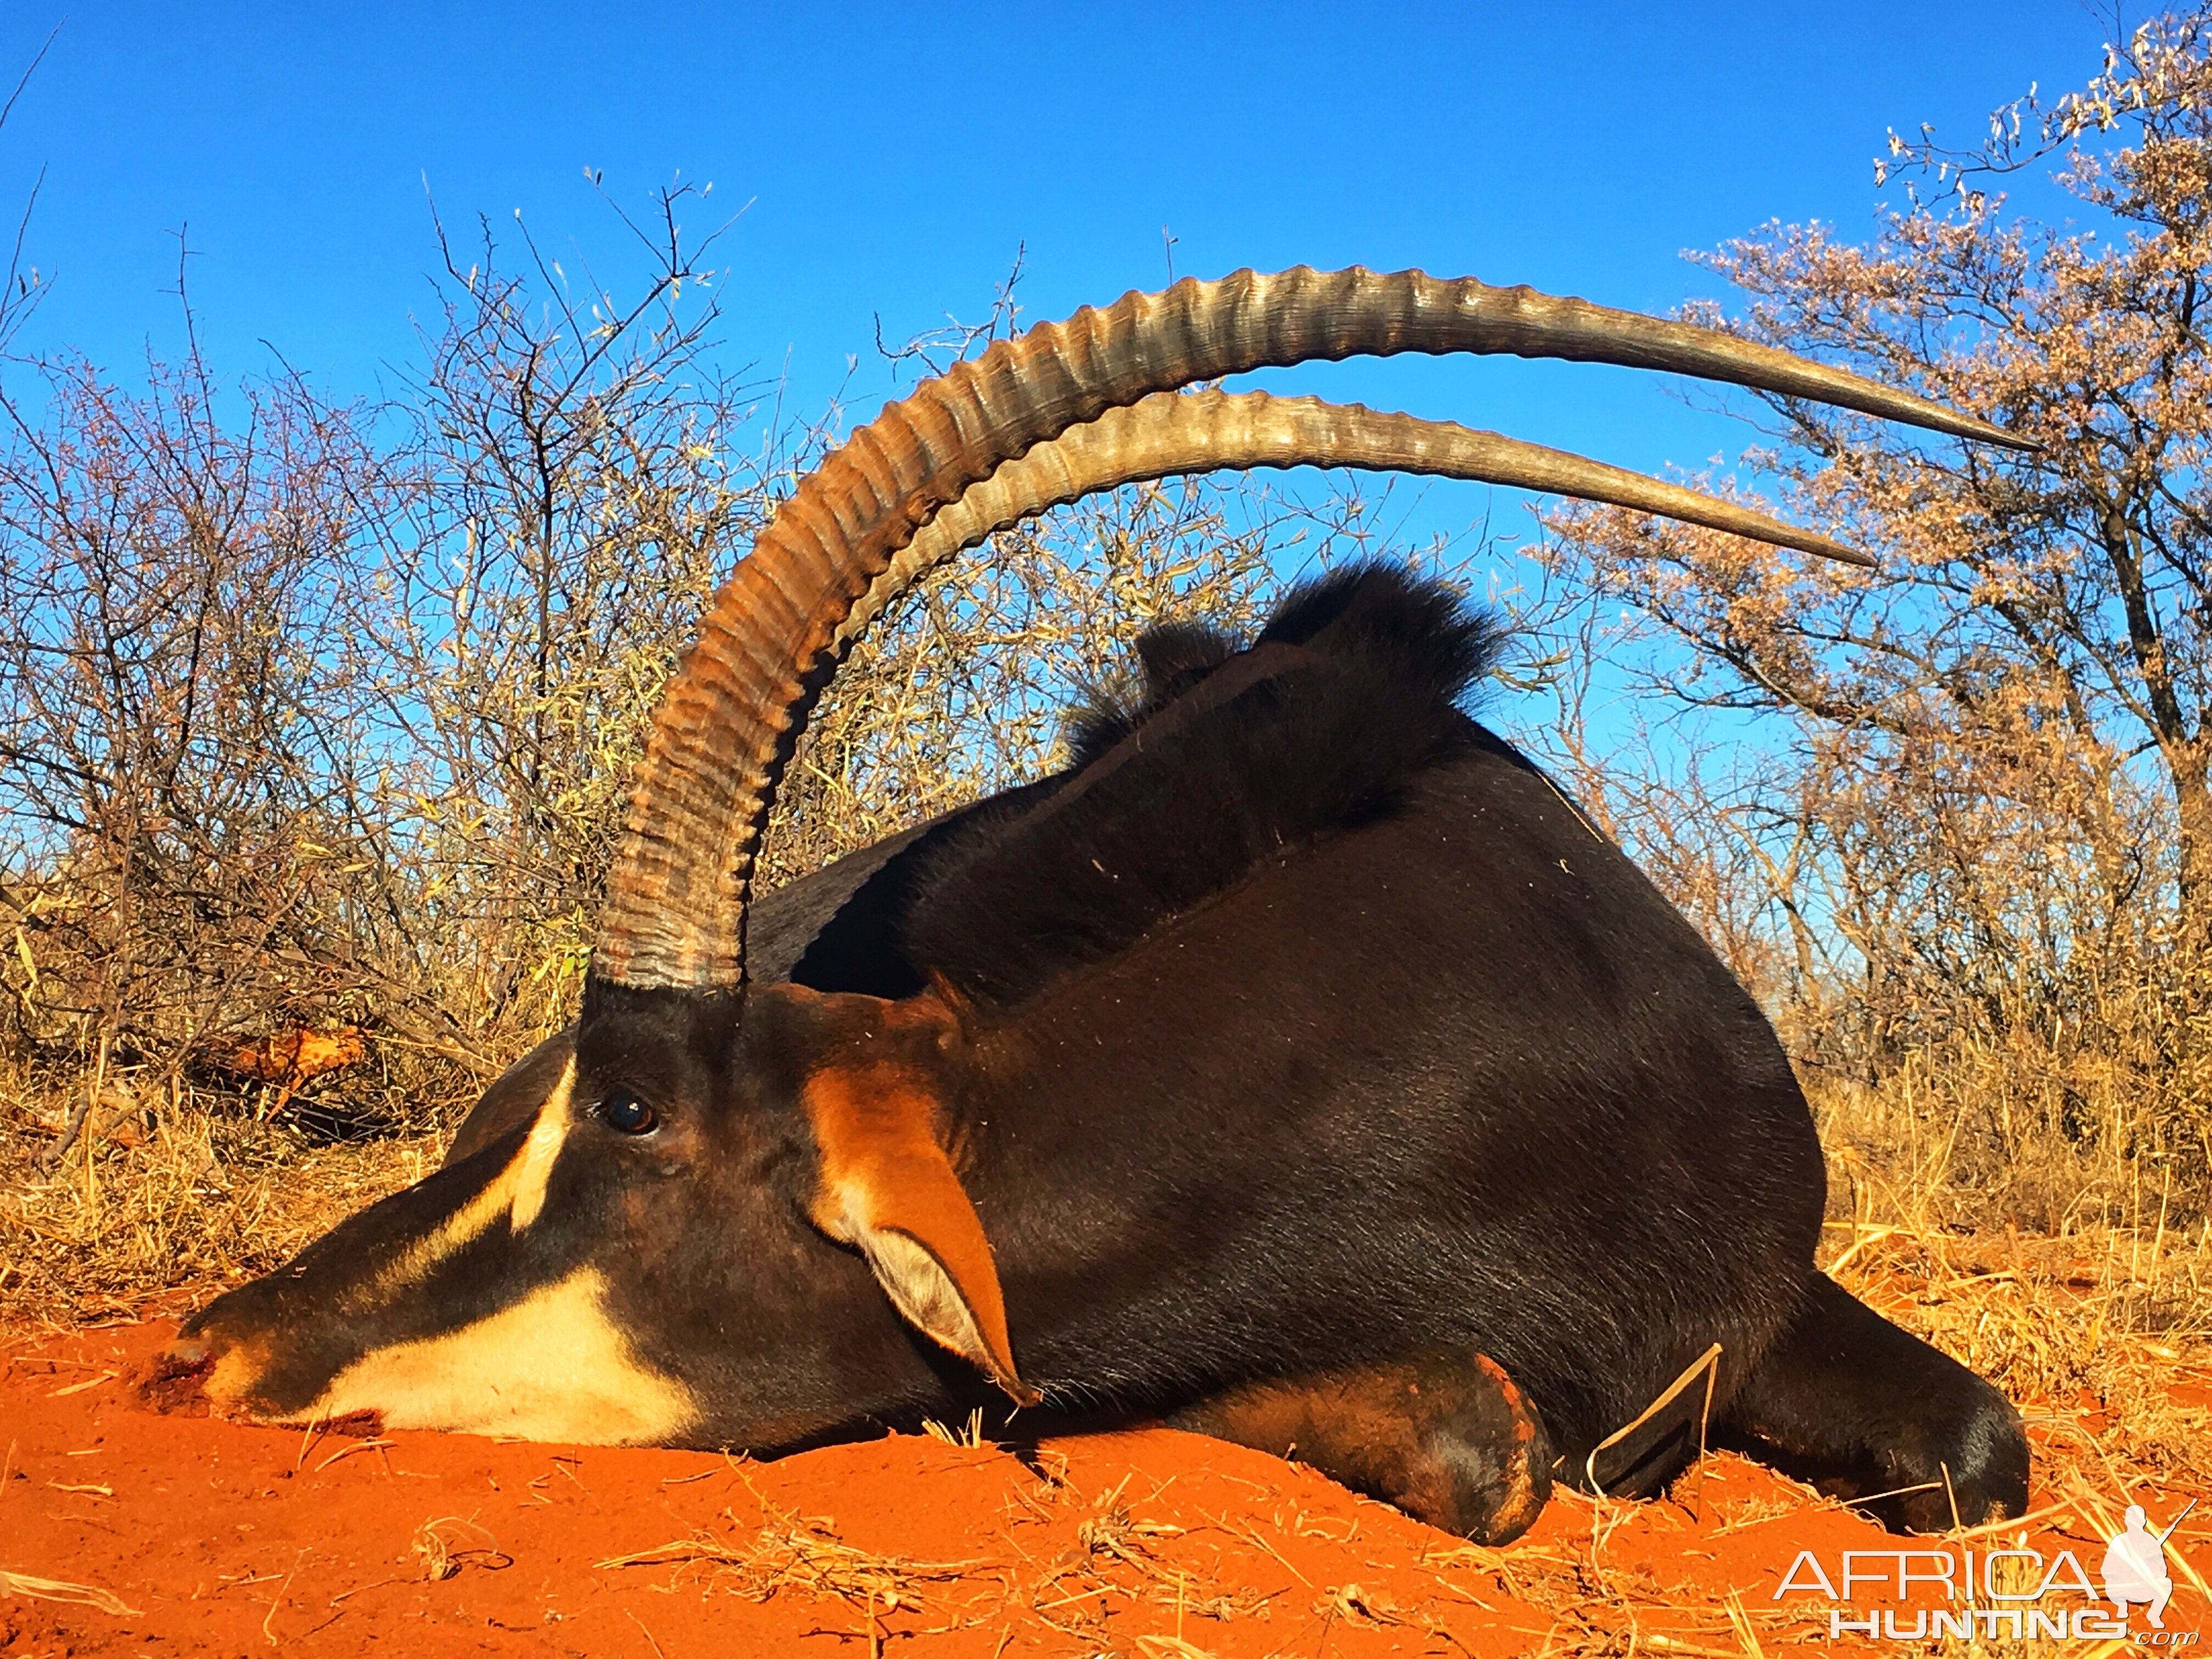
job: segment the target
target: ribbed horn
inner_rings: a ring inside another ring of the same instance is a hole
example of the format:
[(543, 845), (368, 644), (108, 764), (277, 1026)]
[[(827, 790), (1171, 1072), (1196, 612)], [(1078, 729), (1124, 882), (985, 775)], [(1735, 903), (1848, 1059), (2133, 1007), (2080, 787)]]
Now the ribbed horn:
[(1157, 393), (1067, 431), (1002, 466), (939, 512), (893, 559), (836, 630), (836, 653), (841, 659), (883, 613), (932, 570), (999, 532), (1059, 505), (1127, 483), (1210, 471), (1306, 466), (1413, 473), (1496, 484), (1629, 507), (1862, 567), (1877, 564), (1863, 550), (1690, 489), (1496, 433), (1320, 399), (1212, 391)]
[(796, 736), (836, 661), (840, 629), (922, 525), (1011, 459), (1149, 394), (1257, 368), (1408, 351), (1498, 353), (1600, 362), (1680, 373), (1825, 403), (2012, 447), (2030, 447), (1998, 428), (1903, 392), (1715, 331), (1537, 293), (1408, 273), (1318, 272), (1302, 267), (1272, 276), (1244, 270), (1212, 283), (1186, 279), (1159, 295), (1135, 294), (999, 343), (885, 409), (803, 481), (716, 597), (690, 653), (663, 693), (636, 779), (593, 954), (593, 977), (629, 987), (713, 990), (742, 983), (744, 906), (767, 811)]

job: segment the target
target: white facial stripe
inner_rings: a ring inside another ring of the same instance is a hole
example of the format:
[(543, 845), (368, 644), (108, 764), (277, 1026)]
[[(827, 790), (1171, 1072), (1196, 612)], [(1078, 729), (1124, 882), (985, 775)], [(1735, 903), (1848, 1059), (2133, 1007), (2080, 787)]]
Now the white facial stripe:
[(476, 1195), (424, 1236), (410, 1243), (349, 1299), (362, 1310), (386, 1304), (394, 1292), (420, 1284), (434, 1267), (485, 1232), (503, 1211), (517, 1231), (534, 1222), (543, 1208), (552, 1166), (565, 1139), (576, 1067), (573, 1054), (537, 1115), (521, 1150)]
[(606, 1279), (596, 1268), (583, 1268), (489, 1317), (451, 1333), (371, 1352), (343, 1371), (304, 1415), (319, 1420), (372, 1410), (387, 1428), (416, 1428), (589, 1444), (668, 1443), (679, 1437), (698, 1415), (691, 1395), (680, 1383), (637, 1362), (626, 1337), (605, 1313)]
[(533, 1123), (520, 1153), (501, 1178), (511, 1182), (510, 1226), (516, 1232), (529, 1227), (542, 1212), (551, 1171), (567, 1135), (576, 1065), (573, 1054)]

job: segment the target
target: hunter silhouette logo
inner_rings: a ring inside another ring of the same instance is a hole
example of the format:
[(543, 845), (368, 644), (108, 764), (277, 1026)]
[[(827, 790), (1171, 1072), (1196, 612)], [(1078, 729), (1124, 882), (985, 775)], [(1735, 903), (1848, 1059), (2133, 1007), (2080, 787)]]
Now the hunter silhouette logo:
[(2123, 1619), (2128, 1618), (2131, 1604), (2146, 1604), (2150, 1626), (2163, 1630), (2163, 1613), (2174, 1588), (2165, 1566), (2165, 1542), (2196, 1505), (2195, 1498), (2161, 1533), (2151, 1531), (2142, 1506), (2132, 1504), (2125, 1512), (2126, 1529), (2112, 1539), (2103, 1561), (2102, 1576), (2107, 1599), (2116, 1605)]

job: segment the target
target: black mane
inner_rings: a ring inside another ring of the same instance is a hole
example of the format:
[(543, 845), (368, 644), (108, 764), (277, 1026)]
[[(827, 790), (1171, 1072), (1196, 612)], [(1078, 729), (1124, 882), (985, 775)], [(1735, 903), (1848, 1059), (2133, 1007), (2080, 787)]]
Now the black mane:
[(1498, 622), (1445, 586), (1387, 567), (1361, 565), (1297, 587), (1249, 648), (1215, 631), (1178, 625), (1153, 629), (1137, 643), (1144, 682), (1124, 696), (1095, 697), (1071, 722), (1075, 765), (1047, 791), (971, 818), (931, 850), (914, 875), (900, 933), (908, 960), (973, 1000), (1005, 1006), (1022, 1001), (1065, 970), (1118, 954), (1163, 922), (1231, 888), (1261, 865), (1291, 858), (1316, 839), (1389, 813), (1414, 775), (1465, 750), (1476, 731), (1458, 706), (1496, 657), (1504, 635)]

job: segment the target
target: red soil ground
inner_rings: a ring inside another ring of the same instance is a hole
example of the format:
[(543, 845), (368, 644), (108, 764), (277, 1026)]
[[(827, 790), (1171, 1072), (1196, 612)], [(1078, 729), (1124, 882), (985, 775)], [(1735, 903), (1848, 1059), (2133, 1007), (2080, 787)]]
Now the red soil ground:
[[(1673, 1502), (1601, 1504), (1564, 1493), (1510, 1552), (1479, 1550), (1350, 1493), (1300, 1465), (1165, 1429), (1048, 1443), (1033, 1465), (1001, 1450), (898, 1436), (760, 1463), (694, 1453), (556, 1447), (413, 1433), (358, 1441), (152, 1413), (135, 1398), (132, 1375), (173, 1331), (159, 1322), (0, 1345), (0, 1656), (61, 1655), (584, 1655), (657, 1659), (704, 1654), (975, 1659), (1109, 1652), (1157, 1659), (1241, 1656), (1504, 1655), (1592, 1650), (1741, 1656), (1827, 1633), (1824, 1598), (1773, 1599), (1797, 1552), (1810, 1547), (1833, 1570), (1844, 1548), (1892, 1550), (1900, 1541), (1753, 1464), (1717, 1455)], [(2103, 1540), (2051, 1534), (2037, 1528), (2046, 1553), (2064, 1541), (2096, 1572)], [(2185, 1587), (2168, 1626), (2209, 1623), (2194, 1589)], [(2205, 1559), (2205, 1534), (2192, 1526), (2175, 1543)]]

